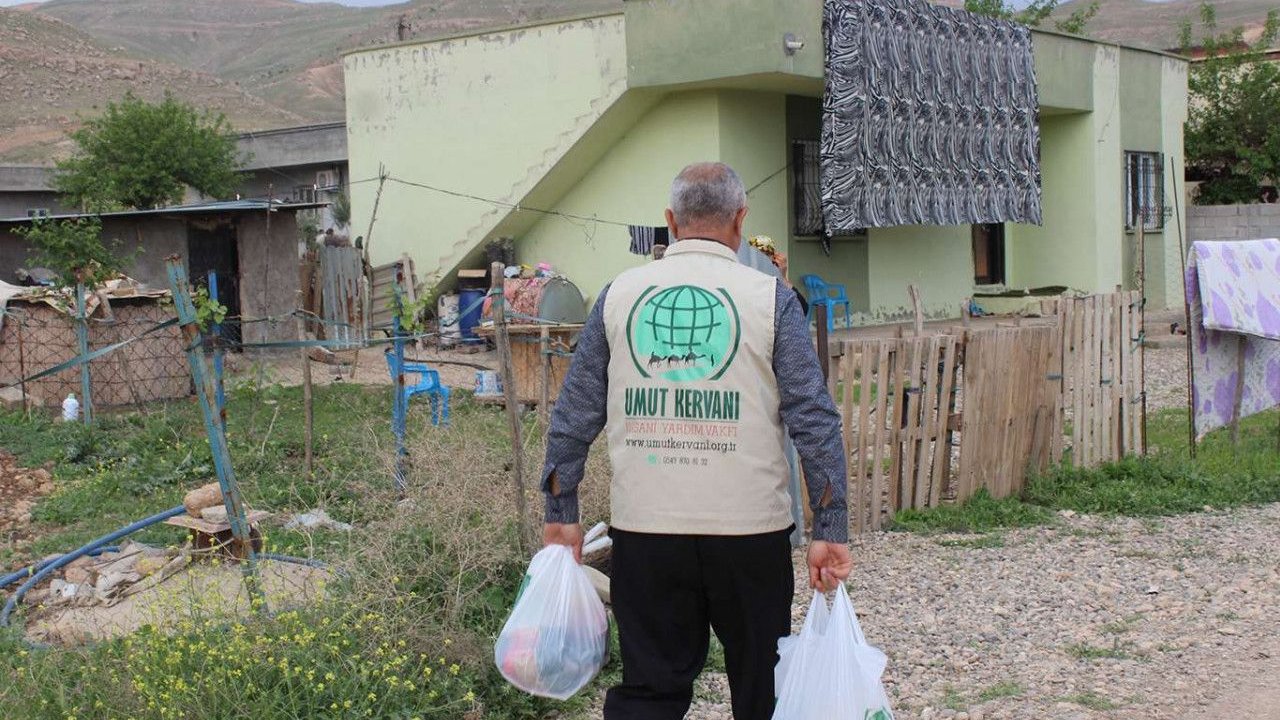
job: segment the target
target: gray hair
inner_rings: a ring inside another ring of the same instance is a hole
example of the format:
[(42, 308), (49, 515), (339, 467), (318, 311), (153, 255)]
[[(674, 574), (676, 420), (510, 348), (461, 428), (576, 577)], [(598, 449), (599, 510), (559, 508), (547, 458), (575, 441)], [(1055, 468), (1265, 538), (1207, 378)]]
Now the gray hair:
[(704, 162), (690, 165), (683, 169), (673, 182), (671, 190), (670, 207), (676, 218), (676, 222), (682, 225), (705, 223), (729, 223), (746, 204), (746, 193), (739, 175), (726, 164), (718, 162)]

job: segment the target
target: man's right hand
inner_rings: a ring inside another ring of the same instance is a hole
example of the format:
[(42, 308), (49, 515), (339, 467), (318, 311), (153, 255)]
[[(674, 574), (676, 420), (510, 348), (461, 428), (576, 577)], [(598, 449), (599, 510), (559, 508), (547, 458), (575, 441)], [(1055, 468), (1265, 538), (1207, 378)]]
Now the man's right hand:
[(543, 536), (544, 546), (548, 546), (556, 544), (565, 545), (571, 548), (576, 562), (581, 563), (581, 559), (584, 535), (581, 525), (577, 523), (568, 524), (554, 523), (545, 523)]
[(813, 541), (810, 545), (807, 561), (809, 567), (810, 587), (825, 592), (833, 591), (838, 584), (846, 580), (851, 573), (853, 561), (847, 544), (821, 541)]

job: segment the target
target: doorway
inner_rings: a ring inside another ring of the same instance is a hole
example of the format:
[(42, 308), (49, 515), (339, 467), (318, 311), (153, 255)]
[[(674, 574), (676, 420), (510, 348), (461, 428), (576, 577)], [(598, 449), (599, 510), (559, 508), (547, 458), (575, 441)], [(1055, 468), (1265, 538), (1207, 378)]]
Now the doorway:
[(981, 224), (972, 226), (972, 245), (975, 285), (995, 285), (1005, 283), (1005, 226), (1001, 224)]
[[(188, 225), (188, 266), (192, 286), (208, 288), (210, 271), (215, 272), (217, 279), (217, 301), (227, 308), (227, 316), (238, 320), (241, 316), (239, 267), (237, 233), (234, 225), (221, 224), (208, 227)], [(223, 323), (220, 334), (224, 340), (234, 345), (240, 343), (242, 339), (240, 322)]]

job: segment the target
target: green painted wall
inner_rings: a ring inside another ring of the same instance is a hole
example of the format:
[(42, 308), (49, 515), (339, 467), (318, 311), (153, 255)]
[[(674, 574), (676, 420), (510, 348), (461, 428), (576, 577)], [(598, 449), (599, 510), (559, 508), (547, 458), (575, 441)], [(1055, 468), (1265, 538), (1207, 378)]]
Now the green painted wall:
[[(634, 125), (552, 208), (563, 212), (634, 224), (663, 225), (671, 181), (685, 165), (700, 159), (716, 159), (721, 151), (720, 102), (713, 90), (673, 94), (663, 99)], [(626, 227), (574, 222), (560, 217), (545, 216), (526, 233), (517, 237), (517, 259), (523, 263), (549, 262), (593, 300), (600, 288), (622, 271), (648, 261), (629, 252), (629, 237)]]
[(789, 162), (786, 138), (786, 96), (781, 94), (737, 91), (719, 91), (720, 160), (727, 163), (737, 171), (750, 192), (748, 199), (749, 212), (744, 225), (745, 238), (763, 234), (773, 238), (781, 250), (786, 251), (788, 246), (788, 188), (786, 168)]
[[(357, 52), (344, 57), (351, 176), (355, 181), (377, 176), (380, 165), (397, 178), (511, 203), (520, 203), (626, 90), (625, 33), (621, 14), (466, 37)], [(451, 272), (510, 212), (494, 205), (388, 182), (384, 189), (370, 245), (373, 261), (380, 264), (409, 251), (415, 258), (420, 279)], [(367, 182), (352, 186), (353, 225), (360, 235), (369, 224), (377, 183)]]
[(1092, 188), (1094, 180), (1093, 147), (1095, 138), (1094, 115), (1089, 113), (1045, 117), (1041, 119), (1042, 203), (1044, 224), (1040, 226), (1006, 224), (1006, 268), (1008, 284), (1013, 287), (1040, 287), (1050, 285), (1065, 285), (1076, 288), (1092, 288), (1095, 278), (1097, 240)]

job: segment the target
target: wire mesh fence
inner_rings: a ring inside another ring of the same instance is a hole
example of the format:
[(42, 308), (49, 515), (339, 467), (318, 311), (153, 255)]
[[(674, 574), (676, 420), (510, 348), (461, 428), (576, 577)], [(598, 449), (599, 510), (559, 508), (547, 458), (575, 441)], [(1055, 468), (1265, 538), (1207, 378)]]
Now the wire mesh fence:
[[(175, 326), (156, 331), (90, 362), (92, 400), (96, 407), (119, 406), (186, 397), (191, 393), (191, 379), (180, 329)], [(0, 385), (13, 383), (78, 357), (77, 319), (44, 303), (11, 302), (5, 312), (3, 327), (0, 331)], [(150, 299), (112, 300), (110, 318), (89, 318), (89, 351), (140, 336), (157, 325), (173, 318), (174, 310), (169, 304)], [(73, 367), (25, 384), (28, 401), (34, 406), (56, 406), (70, 393), (81, 394), (80, 367)]]

